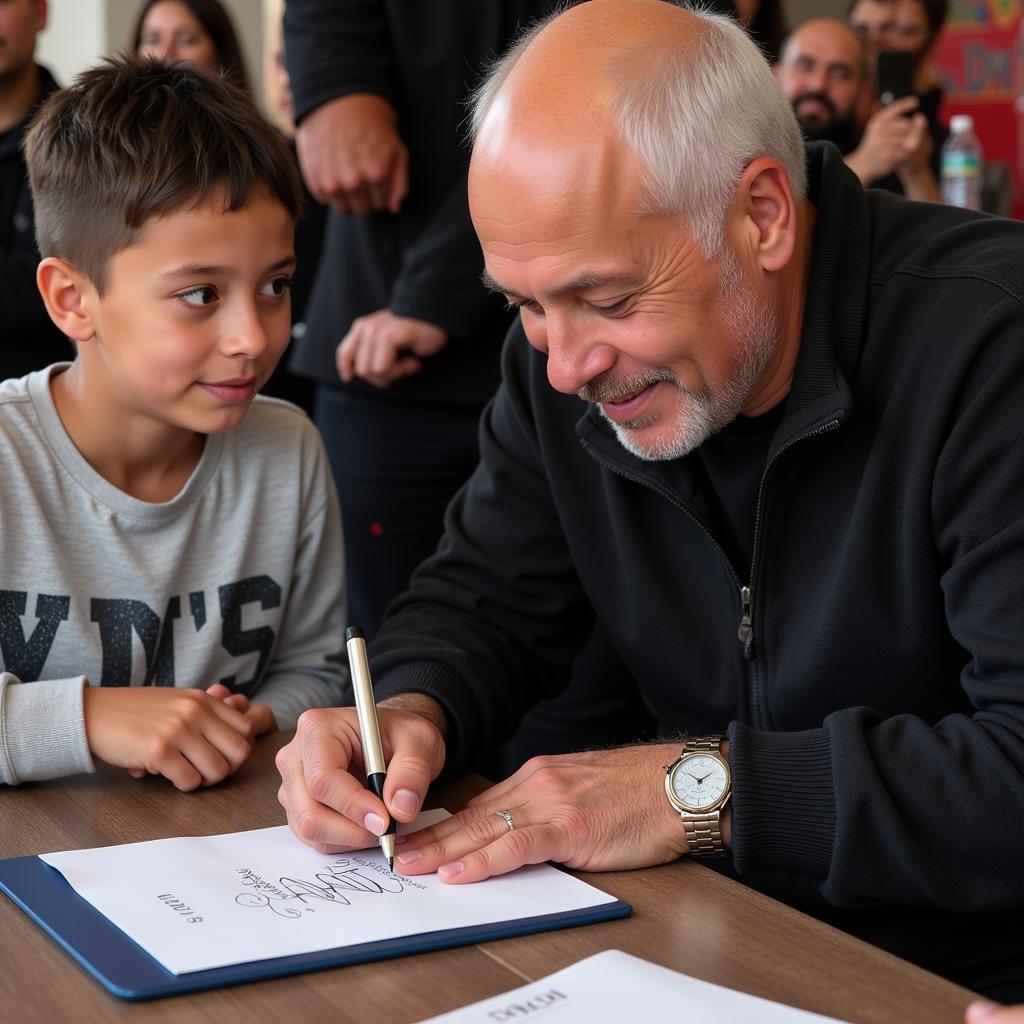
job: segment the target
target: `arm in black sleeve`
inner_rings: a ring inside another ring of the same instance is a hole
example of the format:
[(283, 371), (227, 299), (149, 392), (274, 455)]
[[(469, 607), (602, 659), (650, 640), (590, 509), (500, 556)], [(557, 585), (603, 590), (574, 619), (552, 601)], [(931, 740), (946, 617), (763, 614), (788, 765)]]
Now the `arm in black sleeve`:
[(377, 0), (287, 0), (284, 20), (286, 62), (294, 101), (296, 122), (326, 102), (352, 93), (369, 92), (379, 94), (395, 104), (392, 70), (393, 61), (387, 22), (382, 3)]
[(539, 387), (551, 390), (543, 374), (527, 377), (528, 346), (518, 321), (507, 338), (503, 355), (504, 381), (481, 422), (481, 463), (447, 511), (444, 536), (438, 553), (416, 571), (409, 590), (393, 604), (371, 648), (378, 696), (413, 690), (433, 696), (444, 708), (450, 724), (447, 773), (464, 770), (480, 752), (490, 752), (513, 732), (528, 705), (561, 689), (592, 625), (592, 612), (583, 595), (539, 455), (536, 421), (531, 406), (531, 391)]
[[(930, 721), (910, 713), (885, 717), (865, 707), (848, 707), (829, 715), (819, 730), (777, 733), (734, 723), (730, 731), (733, 770), (733, 854), (742, 873), (790, 873), (817, 878), (823, 897), (836, 906), (906, 905), (974, 912), (1006, 908), (1024, 896), (1024, 686), (1024, 449), (1020, 442), (1020, 410), (1024, 401), (1024, 351), (1020, 343), (1024, 313), (1017, 298), (1003, 297), (975, 319), (979, 341), (965, 338), (962, 352), (971, 354), (972, 365), (952, 365), (946, 399), (942, 381), (923, 382), (933, 403), (943, 402), (941, 416), (926, 416), (938, 434), (933, 446), (914, 436), (915, 449), (938, 453), (922, 484), (949, 631), (965, 653), (959, 681), (974, 711)], [(925, 331), (957, 330), (965, 321), (940, 302)], [(892, 678), (887, 685), (910, 692), (928, 686), (928, 680)], [(984, 308), (976, 293), (969, 309)]]

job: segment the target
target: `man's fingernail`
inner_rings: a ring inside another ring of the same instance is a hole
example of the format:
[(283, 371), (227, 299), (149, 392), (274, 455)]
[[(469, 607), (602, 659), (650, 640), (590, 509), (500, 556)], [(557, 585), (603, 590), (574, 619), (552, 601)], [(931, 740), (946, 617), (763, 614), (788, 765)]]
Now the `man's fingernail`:
[(402, 814), (408, 816), (416, 813), (419, 806), (419, 800), (415, 793), (406, 789), (401, 789), (396, 791), (392, 799), (392, 803), (393, 809)]
[(363, 824), (366, 829), (376, 835), (382, 835), (387, 828), (387, 824), (383, 817), (373, 812), (368, 812), (363, 820)]
[(460, 874), (464, 869), (464, 864), (460, 861), (441, 866), (438, 870), (438, 874), (448, 878), (454, 877)]
[(398, 855), (396, 859), (401, 865), (410, 865), (421, 859), (422, 855), (420, 851), (412, 850), (405, 853)]

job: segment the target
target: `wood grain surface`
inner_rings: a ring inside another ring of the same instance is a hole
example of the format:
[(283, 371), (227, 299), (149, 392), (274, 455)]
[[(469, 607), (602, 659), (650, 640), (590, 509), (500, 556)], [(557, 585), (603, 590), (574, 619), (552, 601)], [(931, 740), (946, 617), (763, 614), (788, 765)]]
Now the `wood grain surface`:
[[(606, 948), (618, 948), (699, 978), (859, 1024), (960, 1024), (970, 993), (748, 889), (692, 861), (638, 871), (581, 876), (634, 906), (628, 919), (140, 1003), (123, 1002), (108, 994), (5, 897), (0, 897), (0, 1020), (16, 1022), (219, 1022), (330, 1022), (334, 1024), (406, 1024), (518, 986)], [(134, 780), (124, 773), (103, 767), (94, 775), (0, 789), (0, 858), (185, 835), (213, 834), (284, 824), (273, 754), (290, 737), (279, 734), (261, 739), (251, 760), (225, 784), (183, 795), (161, 778)], [(466, 778), (432, 793), (431, 804), (455, 810), (485, 784), (480, 778)], [(685, 1007), (666, 1007), (666, 1020), (687, 1020)]]

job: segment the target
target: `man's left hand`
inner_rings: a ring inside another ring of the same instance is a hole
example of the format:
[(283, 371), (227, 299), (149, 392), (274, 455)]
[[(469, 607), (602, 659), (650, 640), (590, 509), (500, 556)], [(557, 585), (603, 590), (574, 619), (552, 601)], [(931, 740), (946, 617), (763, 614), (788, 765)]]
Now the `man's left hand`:
[(447, 344), (449, 337), (446, 331), (436, 325), (413, 318), (398, 316), (385, 309), (356, 319), (338, 347), (336, 355), (336, 364), (340, 379), (348, 384), (357, 376), (380, 388), (386, 388), (396, 380), (422, 370), (423, 360), (436, 354)]
[[(665, 768), (678, 757), (679, 744), (659, 744), (532, 758), (510, 778), (476, 797), (465, 810), (400, 842), (396, 864), (408, 876), (436, 871), (443, 882), (474, 882), (530, 864), (551, 860), (576, 869), (591, 871), (629, 869), (675, 861), (687, 848), (682, 822), (668, 802), (664, 787)], [(515, 826), (512, 830), (497, 811), (509, 810)]]

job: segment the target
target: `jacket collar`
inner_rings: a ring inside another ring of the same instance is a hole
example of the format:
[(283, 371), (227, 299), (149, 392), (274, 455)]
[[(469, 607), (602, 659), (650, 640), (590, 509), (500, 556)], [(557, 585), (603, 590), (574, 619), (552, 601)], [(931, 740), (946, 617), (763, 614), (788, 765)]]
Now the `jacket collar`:
[[(807, 149), (808, 198), (817, 210), (800, 347), (784, 418), (773, 439), (770, 455), (820, 426), (835, 421), (842, 423), (852, 411), (853, 399), (847, 382), (855, 374), (863, 342), (870, 258), (871, 227), (866, 196), (858, 180), (845, 165), (838, 149), (829, 143), (809, 143)], [(595, 407), (589, 407), (577, 424), (577, 433), (583, 441), (632, 475), (649, 476), (655, 464), (636, 459), (622, 447)]]

